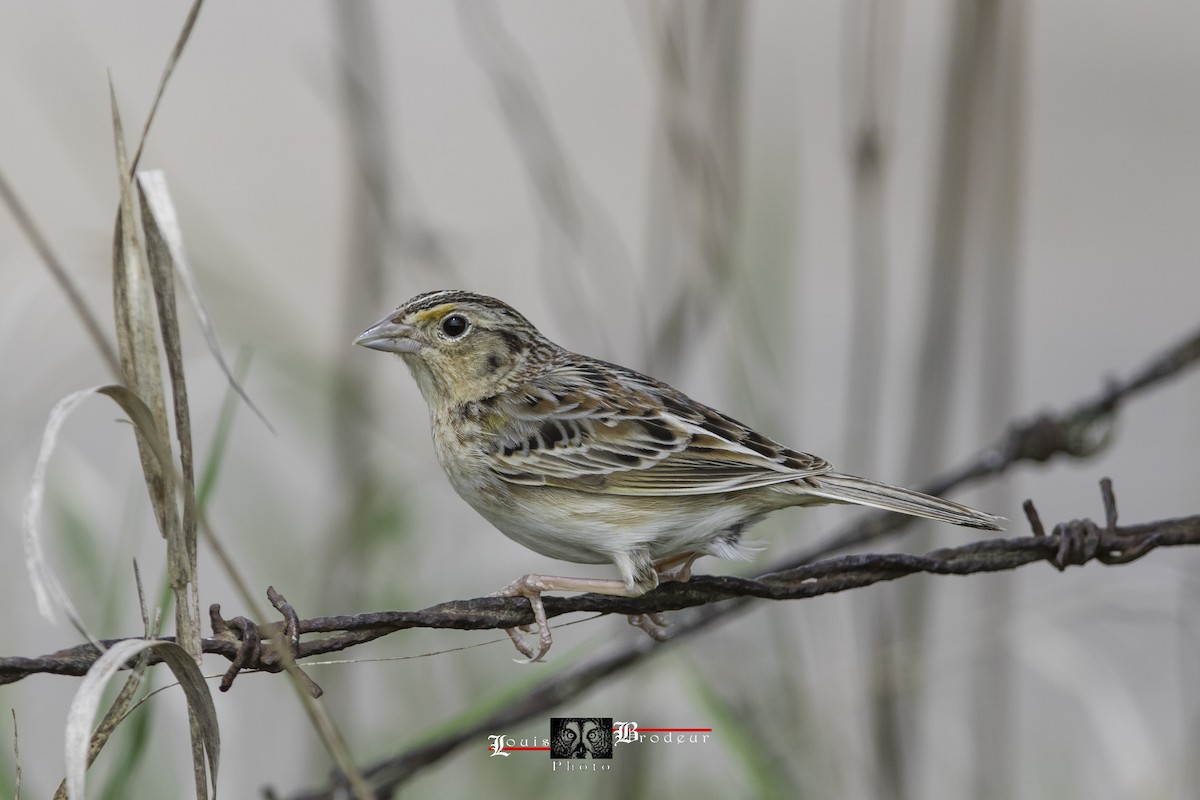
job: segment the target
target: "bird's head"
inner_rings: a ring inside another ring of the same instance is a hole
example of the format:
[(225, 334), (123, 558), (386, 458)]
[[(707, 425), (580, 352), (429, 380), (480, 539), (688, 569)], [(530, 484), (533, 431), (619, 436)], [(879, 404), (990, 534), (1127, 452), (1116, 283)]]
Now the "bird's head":
[(506, 304), (488, 296), (458, 290), (438, 290), (417, 295), (359, 335), (353, 343), (377, 350), (399, 354), (409, 367), (429, 406), (451, 407), (492, 396), (527, 377), (528, 365), (544, 362), (547, 351), (554, 348), (525, 317)]

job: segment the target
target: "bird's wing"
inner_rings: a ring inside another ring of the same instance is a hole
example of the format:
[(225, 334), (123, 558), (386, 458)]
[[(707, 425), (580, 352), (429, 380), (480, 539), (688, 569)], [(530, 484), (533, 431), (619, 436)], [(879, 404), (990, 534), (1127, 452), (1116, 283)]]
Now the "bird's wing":
[(829, 464), (817, 457), (785, 448), (724, 414), (693, 401), (667, 385), (623, 368), (591, 360), (567, 365), (492, 399), (493, 420), (500, 420), (488, 451), (492, 470), (509, 483), (544, 485), (597, 493), (668, 496), (722, 493), (780, 483), (830, 471)]

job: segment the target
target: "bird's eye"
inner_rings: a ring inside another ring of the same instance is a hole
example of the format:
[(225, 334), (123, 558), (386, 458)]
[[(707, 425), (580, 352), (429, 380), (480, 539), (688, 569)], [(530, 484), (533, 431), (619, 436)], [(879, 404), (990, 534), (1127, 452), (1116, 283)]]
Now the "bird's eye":
[(462, 336), (467, 330), (469, 326), (469, 322), (466, 317), (460, 314), (451, 314), (444, 319), (441, 324), (441, 329), (444, 334), (451, 338), (457, 338)]

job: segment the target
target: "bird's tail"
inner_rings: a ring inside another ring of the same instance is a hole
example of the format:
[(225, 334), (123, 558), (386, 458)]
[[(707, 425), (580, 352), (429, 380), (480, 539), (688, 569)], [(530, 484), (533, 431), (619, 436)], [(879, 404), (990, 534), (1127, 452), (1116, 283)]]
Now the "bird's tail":
[(816, 496), (829, 501), (862, 505), (983, 530), (1003, 530), (1001, 523), (1005, 518), (985, 513), (961, 504), (938, 498), (915, 491), (836, 472), (827, 472), (798, 482), (803, 488), (805, 494)]

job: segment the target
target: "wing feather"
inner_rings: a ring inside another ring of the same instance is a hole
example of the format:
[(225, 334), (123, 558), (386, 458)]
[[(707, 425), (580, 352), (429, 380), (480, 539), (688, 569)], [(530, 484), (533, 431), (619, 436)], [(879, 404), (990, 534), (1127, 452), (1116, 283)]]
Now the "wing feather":
[(739, 491), (794, 480), (830, 471), (830, 465), (818, 457), (790, 450), (726, 415), (695, 402), (673, 388), (641, 374), (602, 362), (580, 359), (490, 399), (493, 420), (499, 420), (488, 453), (493, 471), (505, 480), (516, 484), (553, 486), (590, 492), (626, 495), (679, 496)]

